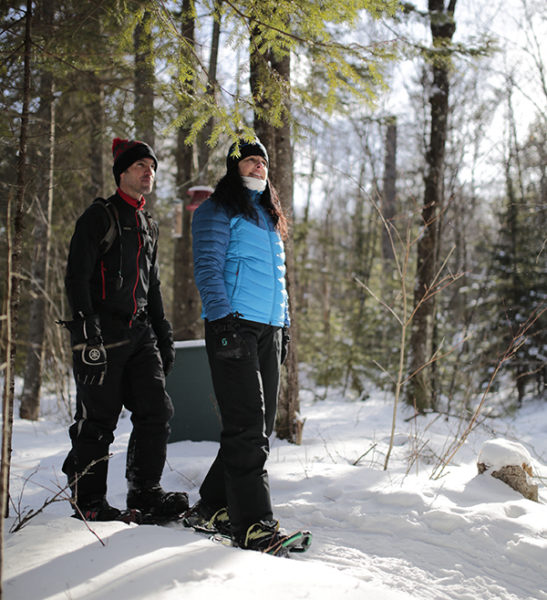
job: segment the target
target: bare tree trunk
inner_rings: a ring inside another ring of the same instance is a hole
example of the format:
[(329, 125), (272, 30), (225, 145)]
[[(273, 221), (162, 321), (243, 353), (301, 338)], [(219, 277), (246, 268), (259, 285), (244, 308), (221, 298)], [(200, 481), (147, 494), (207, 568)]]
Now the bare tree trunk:
[[(249, 78), (251, 93), (257, 98), (261, 84), (268, 80), (268, 72), (272, 67), (273, 56), (271, 50), (263, 53), (259, 51), (253, 34), (251, 34), (250, 53), (250, 71)], [(275, 128), (255, 110), (253, 126), (256, 134), (267, 149), (269, 156), (269, 171), (272, 175), (272, 181), (275, 187), (275, 180), (277, 168), (276, 160), (277, 156), (275, 145), (276, 141)], [(271, 108), (269, 101), (265, 99), (256, 102), (260, 108), (262, 113), (267, 113)]]
[(329, 356), (331, 325), (331, 293), (333, 266), (331, 258), (332, 254), (333, 238), (333, 194), (327, 192), (320, 229), (321, 240), (319, 252), (321, 269), (320, 270), (320, 280), (319, 284), (321, 300), (321, 311), (323, 326), (323, 335), (326, 340), (326, 344), (327, 348), (325, 352)]
[(295, 256), (298, 252), (296, 262), (301, 265), (298, 279), (295, 283), (297, 297), (292, 299), (298, 311), (306, 312), (308, 306), (309, 292), (309, 270), (307, 266), (309, 253), (308, 235), (309, 219), (311, 204), (313, 184), (315, 177), (317, 161), (317, 156), (313, 153), (311, 159), (310, 171), (307, 178), (308, 180), (306, 199), (303, 218), (301, 224), (300, 233), (297, 238), (293, 235), (295, 247), (298, 251), (295, 250)]
[[(2, 577), (4, 559), (4, 516), (8, 517), (9, 477), (11, 456), (14, 386), (14, 373), (16, 346), (12, 336), (17, 324), (20, 295), (19, 273), (24, 221), (24, 202), (26, 179), (26, 162), (30, 96), (31, 31), (32, 19), (32, 0), (27, 0), (24, 49), (24, 72), (21, 123), (17, 164), (16, 206), (15, 207), (13, 244), (8, 249), (8, 262), (5, 306), (6, 310), (6, 318), (3, 329), (6, 350), (3, 401), (2, 446), (0, 488), (1, 507), (0, 522), (0, 600), (3, 594)], [(11, 227), (10, 199), (8, 200), (8, 213), (6, 223), (9, 231)]]
[[(287, 372), (286, 385), (282, 386), (279, 402), (279, 415), (276, 426), (276, 432), (279, 437), (294, 443), (301, 444), (303, 423), (298, 417), (300, 409), (299, 398), (298, 347), (298, 320), (294, 302), (297, 296), (296, 281), (296, 267), (294, 241), (293, 170), (293, 155), (289, 125), (286, 119), (282, 127), (275, 129), (275, 163), (274, 184), (280, 196), (284, 212), (290, 225), (289, 238), (285, 241), (286, 263), (286, 275), (287, 289), (290, 301), (291, 329), (292, 342), (289, 348), (289, 352), (285, 363)], [(291, 71), (290, 54), (281, 59), (273, 61), (272, 67), (281, 77), (285, 82), (290, 83)]]
[(429, 0), (428, 5), (433, 43), (432, 69), (433, 73), (432, 89), (429, 101), (431, 108), (431, 127), (426, 162), (424, 201), (422, 211), (422, 222), (423, 232), (418, 243), (417, 254), (417, 268), (414, 292), (414, 306), (415, 312), (411, 327), (409, 372), (410, 378), (406, 392), (406, 400), (420, 412), (432, 408), (434, 403), (432, 381), (432, 371), (428, 363), (432, 358), (435, 306), (434, 297), (428, 297), (437, 271), (437, 258), (439, 208), (442, 204), (444, 163), (447, 129), (450, 58), (441, 53), (435, 54), (450, 44), (453, 35), (455, 31), (454, 12), (456, 0), (450, 0), (446, 9), (443, 0)]
[[(289, 222), (290, 229), (289, 238), (285, 241), (286, 263), (286, 281), (290, 304), (291, 326), (291, 343), (285, 364), (286, 377), (282, 380), (276, 425), (276, 434), (281, 438), (297, 444), (301, 444), (303, 423), (298, 418), (299, 402), (298, 358), (297, 353), (298, 326), (295, 308), (292, 299), (296, 300), (296, 274), (293, 229), (293, 158), (290, 131), (288, 119), (284, 119), (283, 127), (275, 128), (255, 112), (254, 123), (255, 132), (268, 150), (270, 161), (269, 170), (271, 174), (270, 179), (279, 194), (283, 209)], [(260, 82), (265, 80), (270, 69), (289, 86), (291, 71), (290, 55), (278, 58), (272, 52), (268, 52), (264, 55), (258, 52), (252, 36), (251, 38), (250, 68), (250, 79), (251, 91), (256, 98)], [(261, 110), (268, 112), (269, 107), (267, 101), (260, 104)]]
[[(216, 102), (217, 80), (217, 70), (219, 46), (221, 18), (220, 8), (223, 0), (215, 0), (215, 7), (209, 63), (207, 86), (207, 93), (210, 97), (212, 102)], [(211, 182), (211, 171), (209, 162), (210, 154), (210, 149), (207, 142), (211, 135), (214, 125), (212, 117), (207, 123), (199, 134), (198, 151), (198, 170), (200, 182), (210, 186)]]
[[(389, 121), (387, 127), (386, 138), (382, 203), (382, 212), (386, 225), (391, 227), (396, 213), (396, 176), (397, 178), (396, 168), (397, 130), (396, 117), (392, 117)], [(382, 255), (384, 260), (394, 260), (394, 252), (392, 240), (385, 226), (382, 230)]]
[[(20, 406), (19, 415), (22, 419), (37, 420), (39, 416), (41, 387), (43, 370), (45, 327), (47, 300), (49, 259), (53, 197), (53, 180), (55, 124), (54, 85), (52, 73), (42, 72), (40, 84), (40, 107), (38, 111), (37, 139), (40, 147), (37, 153), (36, 167), (38, 180), (36, 206), (34, 211), (35, 221), (33, 232), (33, 255), (31, 273), (30, 291), (32, 299), (30, 309), (28, 342), (23, 389)], [(46, 2), (41, 5), (41, 24), (45, 27), (53, 23), (53, 2)]]
[[(521, 306), (522, 285), (519, 274), (520, 259), (519, 252), (521, 234), (519, 230), (520, 213), (524, 198), (522, 167), (520, 158), (512, 98), (512, 90), (510, 86), (507, 99), (508, 107), (509, 129), (507, 156), (505, 160), (505, 180), (507, 200), (507, 215), (504, 224), (509, 234), (509, 267), (511, 281), (506, 300), (510, 308)], [(515, 372), (515, 384), (518, 406), (522, 405), (525, 392), (525, 373), (528, 369), (528, 365), (524, 364), (515, 357), (513, 361)], [(516, 183), (512, 174), (513, 169), (516, 173), (517, 181)]]
[[(352, 231), (351, 259), (349, 272), (363, 284), (368, 285), (374, 257), (374, 244), (370, 244), (374, 236), (368, 233), (376, 228), (372, 222), (372, 216), (369, 217), (368, 232), (365, 226), (365, 207), (366, 201), (362, 193), (365, 188), (365, 171), (366, 157), (360, 165), (356, 199), (355, 210), (351, 217)], [(363, 285), (358, 285), (355, 299), (356, 309), (351, 311), (352, 315), (348, 322), (348, 328), (352, 341), (352, 348), (357, 349), (362, 344), (363, 332), (365, 326), (363, 317), (367, 295)], [(345, 380), (344, 385), (344, 394), (351, 380), (352, 387), (357, 390), (360, 395), (364, 389), (358, 375), (355, 371), (355, 365), (361, 362), (359, 356), (352, 350), (347, 355)], [(332, 210), (330, 204), (328, 210)]]
[[(153, 42), (152, 33), (150, 29), (152, 17), (150, 10), (145, 10), (142, 21), (137, 24), (134, 33), (135, 67), (134, 74), (135, 93), (134, 110), (134, 118), (136, 133), (136, 138), (145, 142), (154, 148), (155, 144), (154, 94), (155, 74)], [(147, 196), (147, 206), (153, 210), (156, 198), (155, 190)]]
[(89, 85), (93, 100), (91, 105), (90, 126), (90, 150), (89, 154), (91, 169), (91, 196), (94, 198), (101, 196), (105, 193), (105, 178), (104, 139), (106, 128), (106, 114), (104, 92), (104, 85), (92, 72), (89, 77), (90, 81)]
[[(185, 140), (189, 132), (186, 128), (180, 126), (177, 136), (177, 148), (176, 161), (177, 169), (176, 180), (177, 198), (182, 202), (181, 233), (174, 241), (174, 277), (173, 320), (174, 336), (176, 340), (190, 340), (202, 337), (202, 327), (200, 319), (200, 303), (199, 294), (193, 276), (193, 261), (191, 227), (192, 212), (186, 209), (191, 200), (187, 192), (191, 186), (194, 174), (194, 147), (186, 144)], [(192, 0), (183, 0), (182, 11), (181, 32), (182, 36), (193, 49), (195, 42), (195, 19), (194, 4)], [(193, 80), (185, 82), (186, 87), (193, 91)], [(182, 60), (191, 60), (190, 53), (185, 53)]]

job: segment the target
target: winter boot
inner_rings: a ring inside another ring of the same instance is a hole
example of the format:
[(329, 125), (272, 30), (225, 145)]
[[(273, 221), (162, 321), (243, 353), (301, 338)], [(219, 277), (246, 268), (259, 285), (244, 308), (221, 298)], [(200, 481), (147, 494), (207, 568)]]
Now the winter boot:
[(127, 505), (128, 509), (137, 509), (145, 515), (161, 517), (171, 517), (175, 518), (185, 512), (189, 508), (188, 497), (185, 492), (167, 492), (158, 484), (148, 488), (130, 487), (127, 496)]
[(122, 511), (110, 505), (104, 497), (103, 499), (84, 503), (77, 503), (75, 512), (72, 517), (85, 521), (122, 521), (126, 523), (134, 522), (139, 524), (140, 520), (140, 514), (138, 510), (132, 510)]
[(234, 537), (235, 544), (241, 548), (252, 550), (283, 557), (289, 557), (289, 549), (284, 546), (284, 543), (288, 541), (289, 537), (279, 529), (279, 523), (276, 521), (260, 521), (251, 525), (243, 535)]
[(211, 509), (201, 500), (200, 500), (190, 508), (183, 516), (182, 523), (187, 527), (191, 527), (200, 531), (215, 533), (219, 533), (222, 535), (231, 535), (231, 530), (230, 521), (227, 509), (223, 507), (217, 510)]

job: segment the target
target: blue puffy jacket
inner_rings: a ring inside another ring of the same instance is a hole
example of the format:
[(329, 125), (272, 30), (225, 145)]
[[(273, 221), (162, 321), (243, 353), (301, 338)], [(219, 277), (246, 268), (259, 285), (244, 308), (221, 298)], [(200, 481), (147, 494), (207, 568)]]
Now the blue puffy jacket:
[(243, 319), (278, 326), (289, 326), (288, 300), (285, 283), (285, 255), (282, 241), (270, 217), (257, 201), (258, 196), (255, 192), (253, 201), (258, 217), (258, 221), (240, 215), (230, 218), (223, 207), (209, 198), (195, 211), (192, 224), (194, 267), (194, 276), (203, 304), (202, 317), (212, 321), (237, 312)]

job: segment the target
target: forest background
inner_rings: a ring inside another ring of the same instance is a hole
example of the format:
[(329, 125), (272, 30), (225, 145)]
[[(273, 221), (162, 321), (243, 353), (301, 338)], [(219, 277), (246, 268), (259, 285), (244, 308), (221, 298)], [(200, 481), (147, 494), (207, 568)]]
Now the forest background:
[[(276, 428), (278, 436), (299, 443), (303, 426), (298, 413), (298, 373), (304, 364), (324, 396), (331, 385), (342, 386), (349, 400), (365, 401), (372, 386), (392, 391), (395, 398), (414, 406), (417, 412), (446, 412), (472, 422), (478, 412), (512, 411), (529, 398), (545, 397), (547, 342), (547, 172), (546, 8), (528, 0), (487, 3), (448, 0), (408, 3), (375, 0), (273, 1), (188, 0), (143, 2), (124, 0), (28, 0), (24, 2), (1, 2), (0, 225), (4, 426), (9, 428), (16, 375), (25, 381), (17, 405), (21, 418), (38, 419), (40, 390), (54, 391), (68, 423), (73, 413), (69, 337), (55, 321), (69, 317), (63, 282), (69, 241), (77, 217), (94, 198), (114, 192), (110, 148), (113, 137), (139, 138), (154, 146), (159, 159), (157, 187), (146, 203), (160, 224), (161, 277), (165, 303), (178, 340), (201, 339), (200, 302), (193, 282), (190, 230), (193, 186), (213, 186), (223, 173), (227, 148), (233, 140), (257, 133), (270, 151), (270, 175), (291, 222), (287, 261), (293, 336)], [(503, 385), (507, 390), (505, 406), (488, 407), (488, 394)], [(9, 464), (9, 431), (4, 430), (3, 465)]]

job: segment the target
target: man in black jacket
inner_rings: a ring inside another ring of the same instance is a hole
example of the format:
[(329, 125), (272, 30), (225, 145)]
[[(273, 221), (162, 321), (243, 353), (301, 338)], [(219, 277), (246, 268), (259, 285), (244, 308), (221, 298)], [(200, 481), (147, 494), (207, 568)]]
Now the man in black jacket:
[[(72, 447), (63, 465), (63, 471), (68, 477), (77, 516), (89, 520), (123, 520), (140, 513), (161, 517), (179, 514), (188, 508), (187, 494), (181, 492), (165, 492), (160, 485), (169, 433), (169, 421), (173, 414), (173, 405), (165, 389), (165, 376), (173, 365), (175, 352), (171, 325), (165, 317), (159, 279), (157, 252), (158, 226), (143, 209), (145, 202), (143, 195), (150, 193), (154, 184), (157, 160), (152, 148), (143, 142), (116, 138), (112, 147), (114, 160), (113, 171), (118, 189), (110, 198), (93, 202), (78, 219), (70, 245), (65, 283), (73, 320), (66, 324), (71, 333), (74, 373), (77, 391), (75, 421), (69, 430)], [(139, 510), (122, 511), (109, 505), (106, 499), (108, 456), (120, 412), (124, 406), (130, 411), (133, 428), (128, 444), (126, 474), (128, 483), (127, 508)]]

